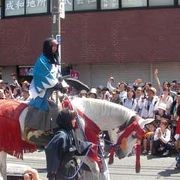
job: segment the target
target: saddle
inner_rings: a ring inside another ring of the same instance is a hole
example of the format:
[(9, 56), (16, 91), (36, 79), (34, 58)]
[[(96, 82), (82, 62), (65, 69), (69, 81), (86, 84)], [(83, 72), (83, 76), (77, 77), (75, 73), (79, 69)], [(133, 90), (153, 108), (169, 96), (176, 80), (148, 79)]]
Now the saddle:
[(53, 136), (53, 130), (57, 128), (58, 126), (56, 122), (56, 120), (59, 114), (60, 110), (56, 104), (52, 101), (48, 101), (49, 107), (49, 111), (43, 111), (37, 108), (30, 106), (28, 106), (28, 110), (25, 118), (25, 122), (24, 137), (28, 142), (35, 144), (38, 146), (43, 146), (47, 144)]

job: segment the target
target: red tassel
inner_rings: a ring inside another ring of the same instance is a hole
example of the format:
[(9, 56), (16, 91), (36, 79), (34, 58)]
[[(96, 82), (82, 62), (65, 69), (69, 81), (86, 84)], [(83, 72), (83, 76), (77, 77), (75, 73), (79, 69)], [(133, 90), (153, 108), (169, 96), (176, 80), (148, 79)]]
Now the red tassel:
[[(135, 170), (136, 168), (136, 173), (139, 173), (141, 168), (140, 159), (141, 151), (141, 147), (140, 142), (137, 142), (135, 149), (136, 147), (136, 165)], [(138, 141), (139, 141), (139, 140), (138, 139)]]

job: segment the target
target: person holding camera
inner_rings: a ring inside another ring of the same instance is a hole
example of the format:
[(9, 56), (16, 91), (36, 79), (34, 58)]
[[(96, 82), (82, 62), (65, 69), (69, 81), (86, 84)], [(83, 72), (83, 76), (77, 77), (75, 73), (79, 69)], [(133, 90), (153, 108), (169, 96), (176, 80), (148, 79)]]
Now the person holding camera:
[(23, 176), (24, 180), (40, 180), (39, 175), (37, 170), (32, 168), (29, 168), (24, 171), (24, 175)]

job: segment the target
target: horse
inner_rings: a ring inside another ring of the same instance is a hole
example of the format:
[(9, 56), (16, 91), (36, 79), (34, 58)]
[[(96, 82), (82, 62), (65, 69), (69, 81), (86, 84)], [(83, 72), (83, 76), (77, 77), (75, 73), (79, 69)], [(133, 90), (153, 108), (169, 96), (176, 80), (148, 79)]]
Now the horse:
[[(142, 138), (144, 125), (150, 123), (153, 119), (146, 120), (136, 115), (136, 113), (120, 105), (110, 102), (103, 100), (87, 98), (80, 98), (76, 97), (69, 100), (69, 104), (73, 110), (77, 111), (78, 128), (76, 129), (76, 133), (78, 138), (92, 142), (92, 145), (87, 155), (80, 157), (81, 161), (88, 167), (88, 170), (84, 170), (81, 179), (102, 180), (109, 180), (110, 178), (107, 161), (103, 155), (103, 148), (101, 148), (100, 141), (99, 133), (106, 130), (110, 132), (116, 128), (121, 128), (122, 130), (120, 134), (115, 134), (115, 139), (116, 143), (111, 145), (109, 153), (109, 157), (112, 164), (112, 160), (115, 153), (121, 159), (128, 155), (131, 151), (135, 143), (137, 138)], [(7, 123), (1, 119), (9, 120), (12, 116), (16, 116), (18, 129), (19, 133), (19, 137), (17, 138), (20, 142), (21, 147), (17, 148), (16, 141), (11, 141), (11, 147), (15, 149), (8, 149), (7, 146), (2, 146), (7, 143), (3, 143), (6, 135), (10, 137), (17, 136), (17, 134), (11, 134), (15, 132), (4, 132), (4, 137), (2, 138), (2, 133), (0, 130), (0, 167), (1, 173), (4, 179), (5, 180), (7, 179), (6, 174), (6, 154), (8, 153), (17, 157), (23, 157), (23, 152), (29, 151), (31, 152), (35, 151), (35, 146), (26, 144), (25, 140), (23, 136), (24, 128), (24, 122), (28, 107), (24, 103), (18, 102), (14, 100), (2, 100), (0, 103), (0, 127), (2, 123)], [(17, 105), (13, 107), (14, 102)]]

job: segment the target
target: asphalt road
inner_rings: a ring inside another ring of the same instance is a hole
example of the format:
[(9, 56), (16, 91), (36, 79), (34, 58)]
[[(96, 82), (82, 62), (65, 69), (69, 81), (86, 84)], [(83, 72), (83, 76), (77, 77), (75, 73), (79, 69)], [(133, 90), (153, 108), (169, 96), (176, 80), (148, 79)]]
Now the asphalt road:
[[(158, 158), (145, 156), (141, 156), (141, 169), (140, 173), (135, 173), (135, 156), (130, 156), (132, 157), (127, 157), (121, 160), (117, 159), (116, 158), (114, 164), (109, 167), (110, 170), (111, 180), (152, 180), (157, 179), (164, 180), (162, 179), (169, 180), (180, 180), (180, 170), (175, 169), (176, 162), (174, 157)], [(18, 160), (14, 157), (8, 156), (8, 172), (11, 173), (14, 171), (22, 171), (25, 165), (30, 166), (37, 169), (39, 173), (41, 179), (44, 180), (46, 179), (46, 162), (44, 152), (34, 152), (36, 153), (26, 154), (24, 156), (24, 160)]]

